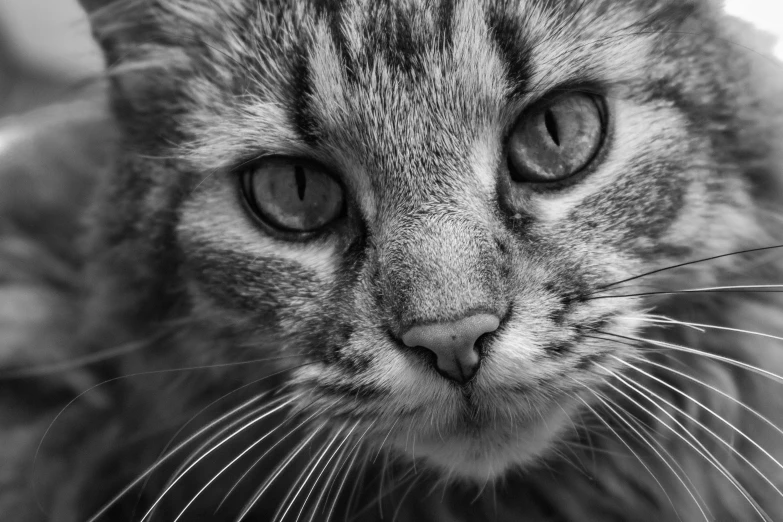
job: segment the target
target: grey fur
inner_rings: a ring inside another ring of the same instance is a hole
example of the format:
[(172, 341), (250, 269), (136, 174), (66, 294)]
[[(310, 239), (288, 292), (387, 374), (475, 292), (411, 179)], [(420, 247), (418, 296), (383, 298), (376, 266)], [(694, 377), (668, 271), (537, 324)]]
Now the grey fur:
[[(38, 394), (14, 393), (1, 438), (11, 448), (0, 505), (17, 520), (85, 521), (153, 461), (174, 432), (213, 399), (248, 384), (187, 426), (187, 434), (256, 393), (281, 387), (300, 393), (291, 409), (310, 422), (250, 474), (211, 520), (232, 520), (295, 442), (328, 421), (314, 448), (354, 426), (365, 467), (345, 472), (358, 485), (365, 473), (390, 473), (389, 483), (436, 493), (405, 495), (392, 489), (381, 505), (407, 520), (697, 520), (706, 512), (717, 520), (752, 520), (763, 511), (774, 519), (783, 517), (783, 471), (762, 452), (783, 455), (782, 435), (730, 399), (742, 400), (778, 425), (783, 421), (781, 406), (768, 399), (780, 384), (711, 358), (620, 341), (640, 336), (694, 347), (781, 373), (783, 361), (771, 339), (650, 326), (638, 319), (654, 305), (657, 313), (724, 326), (770, 332), (781, 309), (775, 294), (708, 294), (590, 299), (607, 294), (738, 284), (743, 266), (736, 256), (670, 271), (604, 291), (605, 285), (687, 260), (780, 243), (779, 68), (730, 41), (746, 34), (708, 1), (608, 0), (589, 2), (280, 2), (186, 0), (85, 2), (110, 65), (111, 107), (119, 133), (112, 171), (97, 177), (89, 214), (78, 203), (61, 214), (83, 225), (85, 247), (63, 296), (43, 296), (41, 309), (69, 310), (65, 334), (54, 318), (30, 325), (12, 316), (21, 329), (62, 335), (64, 358), (126, 346), (139, 346), (116, 358), (35, 381), (78, 391), (105, 379), (117, 379), (76, 401), (50, 429), (37, 460), (35, 496), (24, 487), (33, 454), (57, 402), (29, 408), (32, 420), (16, 418), (13, 407)], [(606, 96), (610, 122), (604, 153), (576, 184), (549, 192), (510, 182), (504, 156), (504, 138), (521, 112), (550, 90), (584, 89)], [(288, 242), (254, 222), (236, 197), (237, 165), (269, 155), (308, 156), (338, 175), (350, 204), (347, 216), (310, 242)], [(487, 343), (479, 375), (462, 390), (440, 377), (422, 355), (397, 341), (407, 324), (452, 320), (474, 311), (495, 312), (505, 323)], [(230, 459), (276, 426), (291, 426), (277, 414), (210, 456), (164, 498), (153, 520), (171, 520)], [(152, 476), (140, 498), (135, 490), (121, 497), (104, 519), (140, 518), (164, 490), (180, 459)], [(269, 521), (307, 459), (303, 457), (256, 506), (256, 519)], [(185, 515), (210, 514), (245, 468), (225, 474)], [(684, 412), (648, 404), (623, 383), (628, 377), (672, 404), (685, 403)], [(381, 486), (371, 485), (337, 502), (339, 516), (372, 500)], [(678, 390), (703, 402), (754, 438), (754, 444), (682, 397)], [(779, 256), (764, 266), (762, 283), (782, 284)], [(10, 347), (39, 365), (35, 337)], [(701, 443), (738, 482), (738, 488), (698, 453)], [(22, 237), (32, 244), (48, 245), (47, 222)], [(47, 281), (29, 266), (25, 289)], [(196, 366), (207, 368), (128, 377), (139, 373)], [(413, 481), (404, 475), (414, 463), (422, 475)], [(714, 388), (706, 388), (671, 369), (698, 377)], [(18, 221), (18, 210), (3, 205), (2, 213)], [(273, 356), (282, 358), (264, 363), (235, 363)], [(48, 518), (36, 511), (35, 498), (42, 499)], [(15, 302), (9, 283), (3, 302)], [(379, 519), (370, 509), (359, 520)], [(282, 369), (279, 377), (250, 385)], [(730, 442), (719, 444), (707, 428)], [(638, 433), (650, 429), (648, 445)]]

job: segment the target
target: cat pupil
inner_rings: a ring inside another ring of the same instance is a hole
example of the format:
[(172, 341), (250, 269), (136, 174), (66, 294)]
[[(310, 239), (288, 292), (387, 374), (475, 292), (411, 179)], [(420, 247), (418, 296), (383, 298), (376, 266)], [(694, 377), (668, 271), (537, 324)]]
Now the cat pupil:
[(304, 172), (304, 168), (300, 165), (296, 165), (294, 168), (295, 174), (295, 179), (297, 187), (298, 196), (301, 202), (303, 201), (305, 193), (306, 187), (306, 177)]
[(553, 113), (550, 109), (546, 109), (544, 116), (544, 121), (546, 128), (550, 135), (554, 143), (559, 147), (560, 145), (560, 140), (557, 123)]

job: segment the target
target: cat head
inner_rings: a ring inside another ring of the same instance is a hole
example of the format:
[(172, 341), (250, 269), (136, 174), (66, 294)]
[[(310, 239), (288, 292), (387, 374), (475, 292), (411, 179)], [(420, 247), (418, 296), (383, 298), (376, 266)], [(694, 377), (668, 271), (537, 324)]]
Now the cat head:
[[(756, 104), (746, 52), (729, 42), (727, 27), (712, 2), (651, 0), (583, 2), (503, 1), (376, 2), (346, 1), (279, 2), (190, 0), (85, 2), (112, 69), (112, 105), (123, 135), (123, 153), (94, 210), (97, 317), (111, 312), (126, 323), (143, 324), (153, 318), (186, 315), (212, 334), (215, 359), (228, 363), (248, 354), (279, 357), (276, 367), (288, 368), (299, 407), (316, 414), (314, 424), (353, 426), (367, 438), (458, 476), (487, 478), (545, 455), (572, 425), (570, 420), (622, 365), (619, 360), (640, 354), (633, 341), (642, 325), (640, 314), (661, 303), (635, 293), (712, 284), (717, 269), (665, 271), (642, 281), (633, 277), (692, 259), (760, 245), (746, 238), (763, 236), (756, 203), (770, 194), (769, 137), (755, 122)], [(218, 343), (229, 329), (235, 345)]]

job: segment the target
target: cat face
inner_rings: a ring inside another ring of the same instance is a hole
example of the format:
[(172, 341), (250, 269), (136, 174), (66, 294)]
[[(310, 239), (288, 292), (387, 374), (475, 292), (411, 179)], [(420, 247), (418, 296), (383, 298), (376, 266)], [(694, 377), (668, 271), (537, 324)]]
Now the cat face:
[[(655, 303), (631, 296), (650, 288), (614, 284), (683, 260), (731, 250), (740, 243), (739, 231), (751, 230), (746, 183), (737, 167), (736, 108), (742, 97), (717, 79), (726, 75), (726, 49), (712, 35), (719, 26), (706, 2), (623, 1), (581, 2), (297, 2), (293, 6), (237, 0), (221, 3), (181, 0), (164, 4), (115, 2), (114, 17), (97, 12), (96, 27), (111, 60), (118, 63), (113, 102), (132, 152), (115, 181), (114, 200), (135, 208), (112, 226), (146, 230), (134, 236), (148, 253), (157, 237), (171, 262), (167, 287), (180, 285), (189, 314), (222, 329), (227, 324), (247, 324), (240, 343), (255, 353), (292, 356), (290, 379), (302, 408), (336, 424), (354, 424), (369, 439), (462, 477), (487, 478), (542, 456), (560, 440), (589, 396), (634, 348), (606, 341), (607, 336), (633, 338), (639, 327), (638, 314)], [(662, 273), (655, 285), (681, 284)], [(238, 355), (228, 350), (213, 356), (229, 362)], [(701, 38), (681, 38), (696, 26)], [(160, 284), (141, 275), (142, 287)]]

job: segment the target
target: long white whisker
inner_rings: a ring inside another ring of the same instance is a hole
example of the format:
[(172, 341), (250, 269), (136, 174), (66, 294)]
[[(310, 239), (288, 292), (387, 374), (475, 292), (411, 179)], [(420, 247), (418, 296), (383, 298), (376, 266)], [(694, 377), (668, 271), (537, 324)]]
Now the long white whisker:
[(269, 478), (267, 478), (260, 488), (255, 492), (252, 498), (246, 505), (240, 515), (237, 517), (236, 522), (240, 522), (245, 518), (267, 490), (289, 465), (326, 425), (326, 422), (315, 428), (312, 433), (299, 444), (284, 461), (280, 464)]
[[(664, 487), (655, 474), (643, 460), (608, 422), (599, 415), (592, 406), (580, 396), (575, 396), (604, 424), (642, 465), (657, 484), (668, 500), (681, 522), (683, 522), (672, 500)], [(585, 386), (585, 388), (592, 392), (595, 397), (601, 402), (620, 419), (624, 421), (622, 416), (596, 393), (592, 391), (589, 387)], [(699, 509), (706, 519), (706, 514), (702, 511), (701, 507), (695, 497), (693, 497)], [(665, 459), (651, 446), (650, 446), (664, 463), (666, 463)], [(629, 425), (629, 426), (637, 435), (641, 437), (636, 429)], [(689, 488), (685, 486), (687, 491), (693, 496)], [(641, 440), (645, 440), (642, 436)], [(678, 478), (680, 477), (675, 473)]]
[(344, 520), (347, 522), (349, 514), (355, 509), (355, 504), (358, 500), (356, 496), (360, 488), (360, 484), (364, 484), (365, 475), (367, 471), (367, 467), (369, 463), (369, 460), (365, 458), (360, 467), (349, 496), (348, 498), (347, 507), (344, 516)]
[[(53, 427), (66, 410), (77, 401), (93, 390), (110, 383), (135, 377), (161, 375), (188, 371), (205, 370), (209, 370), (217, 368), (223, 368), (268, 361), (275, 358), (264, 358), (250, 361), (235, 362), (209, 365), (196, 366), (140, 372), (124, 375), (105, 380), (88, 388), (75, 397), (66, 404), (52, 420), (42, 436), (36, 449), (33, 459), (33, 476), (36, 476), (34, 472), (40, 451), (46, 438)], [(144, 479), (144, 475), (142, 475), (99, 510), (97, 514), (91, 517), (88, 522), (94, 522), (101, 516), (124, 495), (137, 484)], [(294, 368), (290, 368), (264, 377), (260, 381), (278, 374), (288, 371)], [(298, 368), (308, 365), (314, 363), (302, 363)], [(154, 465), (156, 467), (160, 465), (160, 462)]]
[(624, 283), (636, 280), (666, 271), (679, 268), (728, 257), (748, 253), (752, 253), (768, 251), (783, 248), (783, 245), (774, 245), (774, 246), (755, 248), (742, 250), (699, 259), (689, 261), (657, 269), (641, 274), (637, 275), (618, 281), (603, 285), (596, 290), (601, 291)]
[[(645, 425), (638, 419), (631, 415), (627, 415), (626, 418), (617, 417), (626, 424), (631, 421), (638, 427), (641, 432), (634, 430), (639, 438), (652, 449), (660, 457), (662, 462), (670, 469), (675, 476), (683, 485), (688, 493), (694, 499), (701, 512), (701, 506), (705, 508), (710, 518), (714, 518), (711, 513), (708, 505), (687, 473), (677, 461), (674, 457), (665, 447), (651, 432), (651, 428)], [(595, 390), (590, 390), (594, 395), (597, 394), (620, 410), (625, 411), (618, 403), (603, 394), (599, 394)], [(678, 469), (693, 488), (693, 490), (685, 483), (678, 472), (672, 468), (672, 464)], [(660, 455), (651, 445), (655, 444), (668, 460)], [(694, 492), (698, 499), (694, 498)], [(702, 502), (700, 507), (699, 501)]]
[(622, 335), (600, 332), (611, 336), (661, 347), (705, 357), (732, 365), (766, 377), (783, 384), (783, 376), (774, 373), (753, 365), (738, 360), (692, 348), (662, 341), (647, 339), (630, 335)]
[[(365, 430), (357, 439), (352, 447), (349, 451), (358, 453), (361, 452), (357, 449), (363, 441), (368, 432), (374, 427), (376, 421), (374, 421), (369, 424)], [(328, 494), (331, 493), (331, 486)]]
[[(777, 465), (783, 472), (783, 465), (772, 455), (744, 432), (725, 419), (713, 410), (681, 390), (657, 377), (632, 364), (613, 356), (611, 356), (627, 366), (683, 396), (706, 411), (725, 424), (730, 428), (749, 442)], [(740, 456), (739, 452), (730, 444), (724, 441), (716, 434), (702, 423), (680, 408), (679, 410), (690, 419), (711, 435), (729, 447)], [(757, 470), (767, 482), (783, 497), (783, 494), (764, 474)], [(663, 398), (657, 397), (665, 403), (675, 407)], [(752, 467), (756, 469), (750, 462), (741, 457)], [(650, 390), (646, 390), (651, 394), (656, 395)], [(637, 382), (636, 386), (641, 386)]]
[[(387, 496), (393, 492), (406, 484), (404, 481), (409, 478), (420, 478), (415, 476), (417, 474), (412, 467), (400, 476), (396, 478), (396, 483), (385, 492), (384, 496)], [(376, 496), (369, 501), (364, 507), (356, 511), (352, 520), (359, 520), (362, 514), (366, 512), (377, 502), (382, 499)], [(439, 484), (435, 482), (430, 489), (427, 495), (431, 495), (438, 488)], [(449, 479), (445, 478), (442, 483), (447, 483)], [(443, 489), (445, 495), (445, 488), (444, 490)]]
[(352, 449), (353, 455), (345, 470), (342, 479), (331, 504), (326, 518), (326, 522), (330, 522), (338, 501), (352, 469), (361, 451), (357, 445)]
[(153, 503), (141, 519), (142, 522), (148, 518), (157, 506), (174, 486), (192, 469), (205, 458), (226, 443), (242, 432), (266, 418), (270, 415), (286, 407), (296, 399), (292, 398), (269, 411), (268, 411), (248, 422), (215, 445), (193, 462), (169, 484)]
[[(661, 296), (687, 294), (712, 293), (779, 293), (783, 292), (783, 285), (745, 285), (741, 286), (727, 286), (696, 288), (689, 288), (678, 290), (661, 290), (618, 294), (602, 295), (593, 295), (586, 300), (597, 300), (627, 298), (633, 298), (651, 296)], [(619, 287), (618, 290), (623, 290), (627, 287)]]
[(282, 396), (274, 400), (241, 416), (219, 430), (211, 436), (197, 448), (188, 455), (174, 472), (166, 486), (170, 485), (173, 480), (188, 466), (195, 460), (214, 443), (233, 429), (266, 410), (274, 407), (279, 404), (292, 398), (292, 396)]
[[(689, 432), (685, 426), (664, 408), (645, 393), (653, 393), (648, 389), (639, 387), (636, 383), (630, 384), (616, 372), (603, 368), (610, 374), (632, 389), (637, 391), (658, 409), (668, 417), (702, 449), (697, 448), (683, 435), (667, 424), (662, 424), (665, 426), (710, 463), (732, 484), (749, 503), (761, 518), (770, 521), (769, 517), (741, 484), (715, 456), (711, 454), (703, 444), (694, 435)], [(607, 382), (609, 386), (652, 416), (655, 417), (652, 411), (642, 405), (611, 383)], [(716, 435), (712, 435), (718, 440), (731, 448), (731, 446)], [(687, 416), (682, 410), (671, 404), (667, 403), (671, 407)], [(656, 396), (660, 401), (662, 399)]]
[[(649, 397), (645, 396), (645, 398), (659, 409), (665, 414), (679, 427), (693, 439), (700, 447), (699, 449), (683, 435), (667, 424), (663, 425), (694, 450), (699, 455), (706, 460), (733, 485), (748, 502), (762, 519), (769, 521), (769, 517), (747, 491), (729, 471), (726, 467), (717, 460), (696, 437), (689, 433), (684, 426), (669, 413)], [(654, 416), (653, 412), (640, 404), (625, 393), (613, 386), (616, 391), (632, 402), (638, 407), (652, 416)]]
[(388, 452), (385, 452), (383, 462), (381, 466), (380, 476), (378, 492), (378, 507), (380, 519), (383, 520), (384, 517), (383, 512), (383, 499), (384, 495), (383, 490), (385, 480), (388, 469), (388, 459), (389, 455)]
[(719, 290), (744, 289), (753, 289), (776, 288), (783, 288), (783, 284), (757, 284), (755, 285), (744, 285), (722, 286), (706, 287), (678, 290), (678, 292), (697, 292)]
[[(341, 444), (341, 448), (337, 453), (336, 458), (336, 462), (328, 476), (326, 478), (326, 482), (319, 495), (316, 501), (310, 517), (309, 522), (313, 522), (318, 512), (322, 502), (325, 498), (328, 502), (328, 495), (331, 490), (333, 482), (339, 471), (344, 464), (348, 454), (350, 445)], [(358, 422), (354, 427), (358, 426)]]
[[(277, 509), (272, 518), (272, 522), (282, 522), (291, 506), (295, 503), (298, 496), (309, 480), (321, 459), (327, 454), (329, 449), (338, 438), (339, 432), (332, 435), (329, 439), (328, 443), (317, 450), (315, 456), (312, 455), (301, 471), (289, 486), (286, 495), (278, 505)], [(343, 425), (340, 430), (345, 427)], [(285, 509), (285, 513), (281, 512)]]
[[(263, 454), (256, 459), (235, 482), (234, 484), (224, 496), (215, 510), (215, 513), (220, 510), (223, 505), (233, 492), (258, 464), (276, 448), (291, 436), (295, 432), (301, 428), (324, 411), (319, 409), (293, 427), (271, 446), (265, 450)], [(279, 426), (287, 424), (292, 421), (294, 417), (287, 417)], [(301, 396), (296, 398), (301, 399)]]
[(376, 461), (382, 450), (389, 437), (393, 431), (399, 421), (399, 416), (394, 422), (388, 431), (386, 435), (381, 443), (375, 456), (373, 459), (373, 463)]
[[(284, 520), (286, 515), (295, 502), (302, 490), (309, 481), (312, 475), (316, 470), (329, 449), (343, 433), (346, 426), (345, 423), (331, 440), (324, 450), (321, 455), (312, 467), (310, 472), (305, 479), (286, 510), (283, 514), (280, 520)], [(352, 432), (358, 425), (358, 421), (345, 436), (326, 462), (321, 471), (316, 478), (310, 490), (304, 500), (301, 508), (295, 522), (299, 521), (310, 497), (314, 489), (331, 461), (332, 461), (339, 450), (345, 443)]]
[[(148, 476), (175, 455), (196, 439), (212, 428), (243, 409), (267, 397), (269, 394), (263, 394), (249, 400), (221, 416), (196, 432), (174, 448), (166, 455), (158, 458), (154, 464), (150, 466), (120, 492), (116, 495), (91, 517), (88, 522), (95, 522), (101, 517), (115, 504), (125, 495)], [(266, 405), (254, 411), (249, 415), (254, 415), (268, 406)]]
[[(177, 430), (157, 457), (156, 463), (165, 455), (176, 438), (185, 430), (187, 426), (208, 409), (231, 395), (270, 377), (266, 376), (259, 379), (253, 380), (223, 395), (206, 405), (196, 413), (184, 424)], [(213, 442), (218, 437), (240, 423), (243, 419), (250, 418), (246, 416), (238, 421), (232, 423), (207, 441), (204, 445), (195, 451), (192, 456), (199, 454), (205, 447)], [(151, 476), (149, 473), (140, 488), (137, 505), (141, 497)], [(236, 413), (252, 402), (252, 400), (246, 402), (229, 412), (229, 415)], [(283, 400), (287, 397), (285, 395), (266, 404), (267, 407), (272, 407), (278, 402)], [(174, 474), (179, 473), (190, 460), (187, 458)], [(197, 435), (204, 432), (211, 427), (211, 425), (198, 431)], [(265, 397), (275, 392), (271, 391), (266, 394), (262, 394), (261, 397)], [(135, 509), (131, 518), (135, 516)]]
[(647, 315), (645, 316), (633, 316), (633, 318), (652, 323), (674, 324), (678, 325), (696, 327), (715, 330), (735, 332), (736, 333), (743, 333), (758, 336), (775, 340), (783, 341), (783, 337), (773, 335), (765, 333), (735, 328), (713, 325), (689, 322), (681, 321), (664, 316)]
[(645, 359), (634, 355), (633, 358), (647, 364), (650, 364), (688, 379), (708, 389), (717, 393), (735, 403), (750, 413), (782, 435), (783, 435), (783, 429), (776, 425), (770, 420), (759, 412), (747, 404), (732, 396), (720, 389), (683, 372), (674, 369), (666, 365)]
[[(227, 470), (254, 448), (282, 427), (282, 424), (279, 424), (254, 442), (233, 459), (213, 476), (193, 497), (184, 507), (173, 521), (176, 522), (182, 517), (187, 510), (208, 487), (212, 484)], [(287, 406), (290, 402), (284, 405)]]

